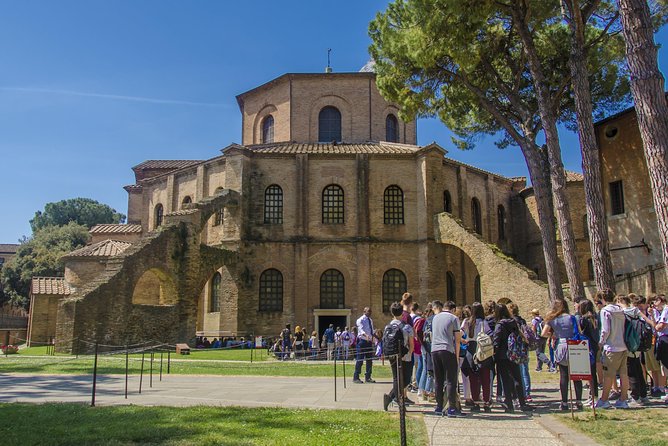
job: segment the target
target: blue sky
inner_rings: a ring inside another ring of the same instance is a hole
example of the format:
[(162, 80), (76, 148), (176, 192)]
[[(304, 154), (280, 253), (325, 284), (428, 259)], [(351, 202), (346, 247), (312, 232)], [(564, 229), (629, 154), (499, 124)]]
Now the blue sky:
[[(122, 186), (135, 182), (130, 168), (147, 159), (206, 159), (219, 155), (218, 150), (233, 142), (240, 142), (240, 114), (234, 96), (287, 72), (321, 72), (326, 64), (326, 48), (332, 48), (332, 66), (337, 72), (356, 71), (368, 60), (368, 23), (388, 2), (379, 0), (323, 2), (319, 1), (267, 2), (132, 0), (103, 1), (99, 0), (21, 1), (0, 0), (0, 171), (5, 205), (0, 215), (0, 243), (12, 243), (30, 232), (29, 219), (48, 202), (81, 196), (95, 199), (127, 213), (127, 195)], [(418, 123), (419, 144), (437, 141), (449, 151), (452, 158), (509, 176), (525, 175), (527, 169), (517, 149), (498, 150), (490, 139), (481, 142), (474, 151), (464, 152), (452, 148), (448, 131), (436, 120), (423, 120)], [(561, 145), (567, 169), (581, 170), (576, 136), (565, 134)]]

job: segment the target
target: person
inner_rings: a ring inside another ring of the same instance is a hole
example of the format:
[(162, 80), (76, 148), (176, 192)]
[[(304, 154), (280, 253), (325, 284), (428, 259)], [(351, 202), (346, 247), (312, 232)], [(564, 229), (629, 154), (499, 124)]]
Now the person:
[(342, 359), (349, 360), (349, 354), (351, 343), (351, 335), (348, 327), (346, 326), (342, 332), (340, 338), (341, 338), (342, 354)]
[(304, 350), (304, 333), (300, 326), (296, 326), (294, 336), (293, 344), (292, 346), (295, 353), (295, 358), (298, 359), (303, 356)]
[(497, 367), (497, 372), (503, 384), (504, 399), (502, 405), (506, 413), (515, 413), (513, 401), (515, 399), (519, 400), (520, 409), (525, 412), (532, 412), (534, 408), (526, 403), (522, 379), (519, 365), (508, 358), (508, 342), (511, 334), (517, 337), (521, 337), (521, 330), (515, 319), (513, 319), (506, 305), (502, 304), (496, 304), (495, 315), (496, 324), (493, 332), (494, 356)]
[(332, 360), (335, 346), (335, 333), (333, 324), (330, 324), (328, 328), (325, 331), (323, 335), (323, 340), (325, 341), (327, 352), (327, 360)]
[[(413, 344), (412, 340), (413, 336), (413, 330), (411, 326), (401, 321), (403, 308), (400, 303), (395, 302), (389, 307), (393, 318), (385, 328), (385, 332), (399, 329), (402, 332), (401, 341), (407, 353), (399, 358), (400, 353), (389, 356), (390, 367), (393, 375), (393, 387), (389, 394), (384, 394), (383, 406), (385, 411), (387, 411), (390, 403), (395, 400), (405, 403), (413, 403), (405, 397), (405, 388), (409, 377), (408, 372), (409, 370), (407, 366), (412, 356), (412, 352)], [(400, 346), (392, 346), (392, 349), (401, 352)], [(384, 350), (390, 352), (390, 346), (384, 345)], [(391, 327), (391, 325), (398, 325), (399, 327)]]
[[(492, 335), (494, 331), (496, 323), (495, 315), (496, 309), (496, 301), (490, 300), (484, 304), (485, 318), (490, 330), (488, 334)], [(502, 382), (499, 376), (496, 363), (492, 360), (491, 374), (490, 379), (492, 384), (496, 376), (497, 383), (496, 388), (496, 396), (497, 402), (502, 403)]]
[[(402, 322), (409, 325), (413, 328), (413, 319), (411, 315), (412, 308), (414, 301), (413, 295), (409, 292), (405, 292), (402, 296), (401, 302), (403, 309), (401, 318)], [(415, 357), (411, 356), (409, 367), (408, 377), (412, 379), (414, 364), (414, 358)], [(410, 381), (408, 384), (410, 387)]]
[(202, 345), (204, 346), (202, 347), (207, 349), (211, 347), (211, 344), (207, 337), (204, 337), (204, 338)]
[[(461, 378), (464, 402), (465, 406), (471, 408), (476, 407), (471, 395), (468, 367), (462, 370), (462, 366), (466, 358), (468, 346), (468, 337), (466, 331), (461, 330), (461, 340), (458, 361), (458, 367), (461, 372)], [(471, 307), (467, 305), (465, 306), (456, 308), (453, 313), (459, 320), (460, 326), (471, 316)]]
[(311, 359), (315, 360), (317, 358), (319, 346), (318, 338), (317, 333), (316, 331), (313, 331), (309, 340), (309, 346), (311, 355)]
[(449, 300), (445, 305), (436, 300), (431, 306), (441, 310), (434, 317), (432, 321), (432, 338), (431, 351), (434, 368), (436, 395), (436, 407), (433, 414), (443, 415), (444, 403), (444, 388), (447, 394), (448, 406), (446, 414), (449, 417), (460, 417), (464, 415), (457, 407), (457, 386), (459, 369), (458, 360), (462, 335), (461, 334), (459, 319), (452, 312), (457, 306)]
[(546, 339), (541, 336), (542, 331), (544, 324), (543, 318), (541, 317), (540, 312), (537, 308), (531, 310), (532, 319), (531, 322), (531, 328), (536, 335), (541, 338), (538, 346), (536, 350), (535, 350), (537, 362), (536, 372), (541, 372), (544, 364), (548, 365), (548, 369), (552, 369), (552, 365), (549, 361), (548, 357), (545, 355)]
[[(526, 402), (532, 402), (531, 391), (531, 380), (529, 372), (529, 365), (527, 360), (526, 362), (519, 364), (523, 385), (524, 385), (525, 399)], [(507, 306), (510, 313), (513, 318), (517, 323), (520, 330), (526, 329), (522, 327), (528, 328), (527, 323), (519, 314), (519, 307), (513, 303), (509, 303)]]
[(342, 341), (341, 337), (342, 333), (341, 327), (337, 327), (335, 334), (335, 356), (338, 361), (342, 358)]
[[(650, 396), (653, 398), (659, 398), (665, 395), (665, 393), (663, 389), (665, 385), (665, 378), (661, 373), (661, 365), (656, 358), (655, 351), (655, 345), (653, 343), (649, 350), (642, 353), (642, 362), (645, 367), (647, 373), (651, 376), (652, 382), (652, 386)], [(655, 338), (657, 338), (656, 325), (658, 315), (656, 313), (654, 307), (656, 299), (656, 296), (651, 296), (647, 298), (646, 304), (642, 310), (647, 318), (651, 321), (654, 328), (654, 332)]]
[(356, 321), (357, 332), (356, 347), (356, 360), (353, 379), (353, 382), (359, 384), (363, 383), (360, 377), (362, 363), (366, 360), (365, 380), (368, 384), (376, 382), (372, 379), (372, 374), (374, 351), (374, 331), (373, 322), (371, 318), (372, 313), (370, 307), (365, 307), (362, 314)]
[(590, 362), (591, 366), (590, 371), (592, 378), (589, 382), (589, 399), (586, 404), (590, 406), (595, 403), (598, 398), (598, 387), (597, 366), (600, 362), (600, 351), (598, 341), (600, 334), (600, 326), (594, 305), (591, 301), (587, 299), (581, 302), (579, 307), (581, 315), (579, 324), (581, 333), (589, 339), (589, 343), (590, 358), (594, 358)]
[[(579, 329), (575, 316), (570, 315), (568, 304), (564, 299), (556, 299), (553, 304), (551, 310), (546, 317), (546, 324), (541, 335), (546, 338), (550, 337), (556, 340), (555, 361), (558, 365), (560, 376), (560, 389), (561, 397), (560, 410), (564, 411), (569, 410), (568, 402), (570, 381), (568, 355), (568, 346), (567, 341), (574, 338), (574, 335)], [(579, 411), (583, 409), (582, 398), (583, 385), (581, 379), (574, 382), (576, 398), (576, 407)]]
[(629, 409), (627, 402), (629, 382), (627, 368), (627, 349), (624, 339), (625, 316), (622, 308), (614, 303), (614, 293), (610, 290), (598, 290), (597, 297), (606, 305), (600, 310), (601, 330), (599, 344), (602, 350), (601, 360), (603, 372), (603, 387), (601, 395), (596, 404), (597, 408), (609, 409), (613, 406), (609, 403), (610, 391), (617, 375), (619, 375), (621, 384), (620, 397), (615, 404), (615, 408)]
[(291, 324), (286, 324), (285, 328), (281, 332), (280, 336), (282, 341), (281, 345), (283, 354), (283, 360), (289, 359), (291, 346)]
[[(638, 407), (643, 406), (649, 402), (647, 395), (647, 385), (641, 361), (641, 352), (627, 352), (627, 372), (629, 379), (629, 383), (631, 398), (628, 402), (631, 407)], [(624, 314), (630, 318), (641, 319), (648, 324), (653, 325), (651, 321), (647, 319), (638, 307), (638, 305), (644, 305), (645, 297), (631, 293), (628, 295), (617, 295), (615, 302), (624, 309)]]
[[(430, 352), (431, 344), (431, 322), (433, 318), (432, 304), (431, 302), (426, 305), (425, 310), (420, 320), (418, 320), (414, 327), (418, 341), (420, 344), (421, 355), (423, 364), (421, 377), (418, 383), (418, 396), (422, 396), (423, 399), (427, 400), (432, 389), (433, 365)], [(425, 337), (425, 332), (427, 333)]]
[[(473, 370), (470, 372), (469, 377), (471, 396), (474, 403), (472, 411), (476, 412), (480, 410), (480, 406), (476, 403), (480, 400), (480, 391), (482, 386), (483, 404), (484, 410), (487, 414), (491, 412), (491, 372), (489, 364), (479, 364), (477, 371)], [(464, 321), (461, 327), (462, 332), (466, 334), (469, 340), (467, 351), (467, 361), (475, 354), (475, 347), (476, 339), (480, 333), (486, 333), (490, 332), (489, 325), (485, 318), (483, 305), (478, 302), (474, 302), (471, 307), (470, 317)]]
[(422, 397), (423, 393), (423, 389), (420, 387), (420, 383), (424, 374), (426, 374), (426, 369), (424, 366), (424, 356), (422, 352), (422, 347), (421, 342), (419, 339), (419, 333), (423, 328), (425, 320), (422, 314), (417, 303), (413, 303), (413, 308), (415, 315), (413, 318), (413, 326), (415, 335), (413, 339), (414, 345), (414, 359), (416, 360), (417, 364), (415, 375), (415, 383), (414, 388), (416, 389), (418, 398)]

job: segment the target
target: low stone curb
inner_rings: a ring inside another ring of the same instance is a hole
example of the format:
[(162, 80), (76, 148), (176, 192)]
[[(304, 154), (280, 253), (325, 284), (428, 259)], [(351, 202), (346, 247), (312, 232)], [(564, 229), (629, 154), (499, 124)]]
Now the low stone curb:
[(555, 417), (551, 415), (543, 415), (539, 416), (533, 416), (535, 421), (561, 441), (568, 446), (601, 446), (601, 445), (589, 437), (570, 428), (561, 422)]

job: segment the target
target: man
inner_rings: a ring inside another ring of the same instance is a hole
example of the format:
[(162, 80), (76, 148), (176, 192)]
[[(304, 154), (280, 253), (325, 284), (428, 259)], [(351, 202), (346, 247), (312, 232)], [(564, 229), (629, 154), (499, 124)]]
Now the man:
[(363, 383), (360, 378), (362, 363), (366, 360), (365, 380), (368, 384), (376, 382), (371, 378), (372, 372), (374, 351), (373, 340), (373, 322), (371, 318), (371, 308), (365, 307), (363, 311), (363, 315), (357, 319), (356, 324), (358, 331), (356, 346), (356, 359), (353, 382), (359, 384)]
[(616, 375), (620, 375), (621, 387), (621, 395), (614, 407), (624, 409), (629, 409), (627, 401), (629, 384), (627, 368), (627, 349), (624, 339), (625, 318), (623, 309), (614, 303), (614, 293), (610, 290), (602, 290), (597, 292), (596, 297), (601, 299), (605, 305), (600, 312), (601, 324), (600, 344), (602, 353), (601, 360), (603, 372), (603, 388), (601, 396), (596, 405), (597, 408), (609, 409), (613, 407), (609, 401), (610, 392), (613, 383), (616, 379)]
[(444, 386), (447, 392), (448, 406), (447, 417), (460, 417), (464, 416), (457, 406), (458, 361), (461, 339), (461, 335), (459, 319), (452, 312), (457, 307), (453, 301), (446, 302), (445, 306), (439, 301), (435, 301), (431, 306), (444, 309), (434, 316), (432, 324), (432, 357), (434, 365), (436, 396), (436, 402), (435, 415), (443, 415), (444, 403)]
[[(405, 404), (414, 403), (405, 397), (406, 386), (410, 377), (410, 372), (409, 365), (412, 357), (413, 349), (413, 329), (410, 325), (403, 323), (402, 319), (403, 307), (401, 303), (395, 302), (390, 307), (390, 311), (394, 319), (385, 327), (385, 331), (383, 337), (383, 349), (384, 353), (393, 350), (401, 352), (401, 346), (397, 345), (393, 348), (389, 345), (385, 335), (392, 325), (399, 327), (393, 330), (401, 330), (402, 335), (401, 339), (403, 346), (407, 353), (401, 357), (400, 367), (401, 375), (398, 374), (398, 354), (390, 355), (386, 355), (389, 359), (391, 369), (393, 376), (393, 388), (389, 394), (384, 394), (384, 399), (383, 404), (384, 408), (387, 412), (390, 403), (394, 400), (400, 401), (402, 399)], [(400, 395), (404, 396), (403, 398), (399, 398)]]
[(290, 356), (291, 342), (291, 333), (290, 324), (286, 324), (285, 328), (281, 332), (283, 360), (288, 360)]
[(333, 324), (330, 324), (328, 328), (324, 331), (323, 337), (325, 338), (327, 349), (327, 360), (333, 360), (333, 354), (335, 346), (335, 333)]

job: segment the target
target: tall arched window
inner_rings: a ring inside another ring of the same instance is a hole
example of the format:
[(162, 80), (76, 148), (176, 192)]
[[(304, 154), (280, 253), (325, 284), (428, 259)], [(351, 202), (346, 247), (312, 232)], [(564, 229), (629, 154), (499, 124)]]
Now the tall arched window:
[(322, 224), (340, 224), (344, 223), (344, 191), (340, 186), (333, 184), (325, 187), (322, 194)]
[(448, 301), (456, 302), (456, 283), (454, 274), (448, 270), (446, 273), (446, 297)]
[(262, 134), (261, 143), (274, 143), (274, 119), (272, 115), (267, 115), (262, 122)]
[[(224, 220), (224, 209), (225, 208), (221, 207), (215, 212), (215, 217), (213, 222), (213, 226), (218, 226), (223, 224)], [(218, 187), (214, 192), (214, 196), (219, 195), (217, 194), (223, 190), (223, 188), (222, 187)]]
[(471, 211), (473, 228), (477, 233), (482, 235), (482, 219), (480, 203), (478, 199), (474, 197), (471, 202)]
[(163, 219), (163, 207), (160, 203), (155, 206), (154, 213), (155, 228), (156, 228), (162, 225)]
[(184, 197), (182, 201), (181, 208), (183, 209), (185, 205), (192, 203), (192, 198), (188, 195)]
[(476, 302), (481, 302), (482, 297), (481, 294), (481, 283), (480, 276), (476, 274), (474, 281), (474, 297)]
[(259, 284), (259, 311), (266, 312), (283, 311), (283, 277), (281, 272), (275, 269), (268, 269), (261, 274)]
[(582, 217), (583, 231), (583, 235), (584, 239), (589, 239), (589, 232), (587, 215), (586, 214)]
[(342, 273), (334, 269), (329, 269), (323, 273), (320, 279), (320, 309), (343, 309), (345, 304), (345, 283)]
[(402, 189), (396, 185), (391, 185), (386, 188), (384, 194), (384, 224), (404, 224), (404, 199)]
[(386, 141), (391, 142), (399, 142), (399, 127), (397, 118), (392, 114), (388, 114), (386, 118)]
[(450, 213), (452, 213), (452, 201), (450, 192), (448, 190), (444, 190), (444, 211)]
[(283, 195), (282, 188), (279, 186), (274, 184), (267, 187), (264, 197), (264, 224), (282, 224), (283, 222), (282, 216), (283, 206)]
[(327, 106), (322, 109), (319, 114), (319, 142), (326, 142), (341, 141), (341, 114), (339, 110), (332, 106)]
[(217, 271), (211, 279), (210, 289), (209, 312), (220, 312), (220, 306), (221, 284), (222, 278), (220, 273)]
[(498, 236), (499, 240), (504, 240), (506, 239), (505, 222), (506, 217), (505, 216), (505, 209), (503, 205), (499, 205), (497, 209), (497, 218), (498, 232)]
[(389, 312), (392, 303), (400, 301), (402, 296), (407, 290), (407, 282), (405, 274), (401, 271), (397, 269), (390, 269), (384, 273), (382, 281), (382, 300), (383, 312)]

